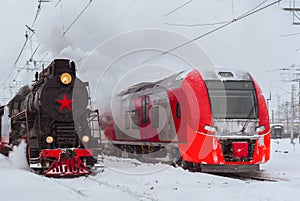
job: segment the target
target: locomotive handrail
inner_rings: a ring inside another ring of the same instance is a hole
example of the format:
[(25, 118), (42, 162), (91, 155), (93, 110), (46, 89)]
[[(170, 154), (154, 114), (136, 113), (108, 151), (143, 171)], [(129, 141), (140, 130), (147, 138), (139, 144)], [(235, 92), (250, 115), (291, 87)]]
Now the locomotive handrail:
[(23, 113), (25, 115), (26, 123), (26, 135), (29, 131), (28, 128), (29, 130), (28, 125), (28, 120), (27, 111), (25, 110), (22, 111), (12, 116), (11, 115), (11, 119), (17, 118), (17, 117), (22, 115)]

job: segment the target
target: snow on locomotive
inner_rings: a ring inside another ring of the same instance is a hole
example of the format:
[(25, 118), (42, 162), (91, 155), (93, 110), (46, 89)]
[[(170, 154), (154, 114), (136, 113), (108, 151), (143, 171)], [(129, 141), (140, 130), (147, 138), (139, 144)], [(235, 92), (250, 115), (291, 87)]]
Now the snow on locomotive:
[(241, 172), (259, 170), (259, 165), (268, 161), (270, 157), (270, 127), (267, 106), (261, 90), (258, 85), (247, 71), (224, 69), (205, 70), (201, 73), (195, 69), (190, 69), (153, 83), (141, 83), (133, 86), (119, 93), (112, 102), (113, 110), (104, 112), (101, 118), (106, 137), (116, 149), (110, 149), (115, 152), (131, 154), (135, 156), (156, 158), (161, 157), (167, 158), (170, 162), (175, 161), (185, 168), (194, 167), (206, 172)]
[[(27, 86), (22, 87), (6, 106), (1, 106), (2, 126), (0, 151), (7, 156), (14, 145), (19, 145), (22, 139), (26, 140), (27, 146), (26, 155), (30, 168), (47, 176), (69, 176), (84, 175), (90, 173), (90, 168), (96, 163), (95, 154), (95, 147), (97, 147), (97, 134), (91, 130), (91, 126), (92, 120), (98, 117), (97, 111), (91, 111), (88, 107), (88, 83), (83, 82), (76, 77), (75, 63), (65, 59), (56, 59), (47, 67), (40, 74), (36, 73), (35, 77), (36, 79), (31, 88)], [(4, 122), (7, 117), (9, 121)], [(10, 129), (7, 129), (9, 125)]]

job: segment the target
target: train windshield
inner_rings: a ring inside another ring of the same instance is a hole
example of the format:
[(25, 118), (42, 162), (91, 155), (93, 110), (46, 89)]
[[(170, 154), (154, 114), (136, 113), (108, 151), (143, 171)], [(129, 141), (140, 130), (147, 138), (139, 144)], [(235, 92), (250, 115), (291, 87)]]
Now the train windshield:
[(209, 95), (213, 117), (220, 119), (220, 118), (225, 119), (254, 119), (258, 118), (258, 114), (257, 101), (255, 89), (253, 83), (250, 81), (206, 81), (206, 83)]

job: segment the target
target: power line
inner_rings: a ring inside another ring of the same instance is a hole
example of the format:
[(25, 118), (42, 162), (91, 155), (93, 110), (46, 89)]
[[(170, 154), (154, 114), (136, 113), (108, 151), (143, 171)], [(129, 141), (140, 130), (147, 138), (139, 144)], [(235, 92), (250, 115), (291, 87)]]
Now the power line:
[(55, 7), (57, 7), (57, 5), (63, 0), (58, 0), (56, 4), (55, 3)]
[[(248, 15), (250, 13), (254, 11), (264, 4), (268, 1), (270, 0), (265, 0), (263, 1), (253, 8), (251, 9), (247, 12), (240, 16), (241, 17), (245, 16), (243, 15)], [(271, 4), (273, 5), (282, 1), (283, 0), (279, 1), (275, 1), (274, 3)]]
[(24, 43), (21, 49), (21, 50), (18, 55), (14, 63), (14, 68), (16, 66), (22, 54), (29, 39), (29, 36), (27, 32), (26, 31), (25, 38), (26, 38)]
[(34, 25), (40, 13), (41, 9), (42, 2), (40, 1), (38, 5), (37, 11), (34, 19), (31, 27), (33, 28)]
[(281, 35), (281, 37), (287, 37), (291, 36), (300, 35), (300, 31), (299, 33), (293, 33)]
[(235, 13), (235, 11), (234, 0), (231, 0), (232, 12), (232, 16), (234, 19)]
[(69, 26), (66, 30), (66, 31), (63, 32), (62, 37), (66, 35), (67, 33), (72, 27), (80, 17), (90, 5), (91, 4), (93, 0), (89, 0), (89, 2), (83, 9), (79, 14)]
[(60, 0), (56, 3), (55, 8), (59, 3), (60, 5), (60, 13), (62, 24), (62, 29), (64, 32), (65, 28), (64, 19), (63, 10), (63, 6), (61, 0)]
[(134, 4), (136, 1), (137, 0), (132, 0), (131, 2), (126, 8), (116, 21), (115, 20), (114, 25), (118, 23), (128, 11)]
[[(251, 9), (249, 13), (249, 11), (236, 18), (229, 22), (216, 28), (211, 30), (206, 33), (196, 37), (190, 40), (175, 47), (169, 50), (163, 52), (156, 56), (155, 57), (155, 58), (169, 53), (175, 50), (187, 45), (204, 37), (215, 32), (232, 24), (254, 14), (258, 12), (274, 5), (282, 1), (283, 0), (278, 0), (276, 1), (258, 9), (257, 9), (258, 7), (256, 5), (256, 9)], [(144, 64), (148, 62), (154, 58), (151, 58), (143, 62), (141, 63)], [(269, 0), (265, 0), (263, 3), (267, 1)]]
[(187, 2), (186, 2), (178, 7), (169, 12), (164, 15), (165, 17), (172, 14), (173, 13), (177, 11), (187, 5), (193, 2), (195, 0), (191, 0)]
[(211, 23), (195, 24), (186, 24), (170, 23), (164, 23), (167, 25), (182, 27), (195, 27), (210, 26), (224, 24), (231, 22), (232, 20), (228, 21), (216, 22)]
[[(180, 23), (165, 23), (165, 24), (173, 26), (184, 27), (195, 27), (210, 26), (224, 24), (232, 22), (235, 18), (234, 17), (234, 7), (233, 0), (232, 1), (232, 10), (233, 16), (232, 20), (222, 21), (218, 22), (206, 23), (190, 24)], [(268, 1), (270, 0), (264, 0), (264, 1), (260, 3), (253, 8), (242, 15), (240, 17), (240, 18), (244, 16), (243, 15), (246, 15), (251, 12), (255, 10), (264, 4)]]

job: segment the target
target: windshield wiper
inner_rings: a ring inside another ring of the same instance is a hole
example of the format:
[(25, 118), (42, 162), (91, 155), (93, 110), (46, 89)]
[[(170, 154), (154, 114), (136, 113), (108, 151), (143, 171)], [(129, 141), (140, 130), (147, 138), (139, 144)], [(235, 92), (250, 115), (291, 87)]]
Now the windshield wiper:
[(256, 104), (254, 104), (251, 109), (247, 117), (247, 120), (242, 128), (239, 132), (240, 133), (245, 133), (245, 131), (250, 121), (250, 117), (252, 113), (256, 106)]

